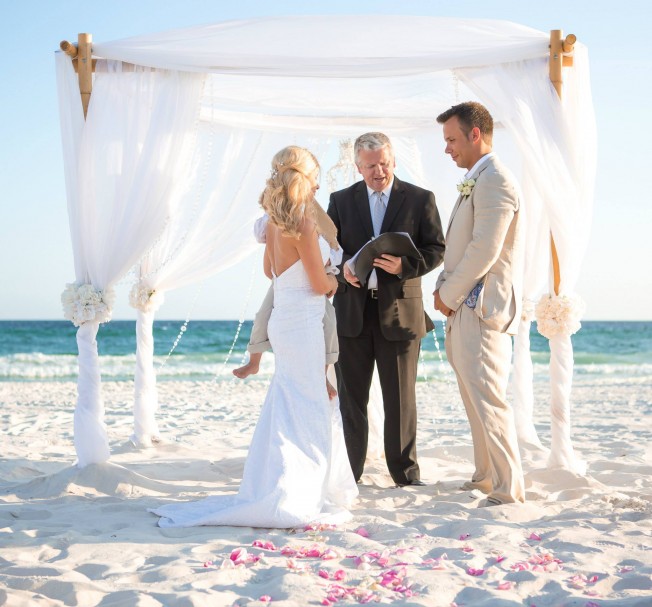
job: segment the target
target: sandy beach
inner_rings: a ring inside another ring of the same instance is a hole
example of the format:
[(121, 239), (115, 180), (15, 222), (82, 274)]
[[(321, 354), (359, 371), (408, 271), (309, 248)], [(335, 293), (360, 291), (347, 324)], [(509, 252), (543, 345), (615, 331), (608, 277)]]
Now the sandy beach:
[[(341, 527), (285, 530), (221, 527), (161, 530), (147, 509), (160, 504), (237, 491), (249, 442), (266, 389), (267, 381), (160, 382), (160, 424), (164, 441), (155, 448), (138, 449), (131, 444), (133, 383), (105, 381), (103, 389), (112, 455), (110, 463), (77, 469), (72, 438), (76, 385), (71, 382), (5, 382), (0, 384), (1, 425), (0, 496), (0, 604), (10, 607), (67, 605), (113, 607), (273, 605), (289, 606), (369, 603), (434, 606), (652, 606), (652, 377), (644, 374), (627, 378), (605, 375), (576, 378), (573, 394), (573, 436), (576, 453), (589, 464), (586, 477), (546, 468), (546, 453), (524, 451), (528, 503), (478, 509), (482, 494), (459, 489), (472, 472), (470, 434), (453, 380), (418, 383), (419, 458), (426, 487), (394, 488), (382, 459), (368, 462), (351, 522)], [(548, 385), (537, 381), (535, 421), (542, 443), (549, 444)]]

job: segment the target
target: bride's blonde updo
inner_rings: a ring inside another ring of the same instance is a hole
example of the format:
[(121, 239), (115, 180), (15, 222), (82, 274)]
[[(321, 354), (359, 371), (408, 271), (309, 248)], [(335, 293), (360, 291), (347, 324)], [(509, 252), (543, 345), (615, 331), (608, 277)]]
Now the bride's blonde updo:
[(299, 227), (304, 217), (314, 218), (313, 202), (314, 198), (313, 188), (318, 178), (320, 168), (317, 160), (311, 152), (304, 148), (296, 146), (289, 146), (279, 151), (272, 159), (272, 172), (261, 195), (260, 204), (268, 215), (270, 222), (279, 227), (284, 235), (299, 238)]

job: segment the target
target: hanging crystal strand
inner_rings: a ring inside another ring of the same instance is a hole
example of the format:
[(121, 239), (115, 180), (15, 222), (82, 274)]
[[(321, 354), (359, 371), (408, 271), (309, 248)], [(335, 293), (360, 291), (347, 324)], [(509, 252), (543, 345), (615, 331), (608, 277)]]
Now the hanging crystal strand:
[[(239, 319), (238, 326), (237, 328), (229, 350), (221, 367), (214, 376), (212, 382), (215, 383), (220, 377), (224, 375), (227, 366), (239, 337), (244, 322), (244, 318), (249, 305), (254, 282), (254, 278), (256, 274), (256, 269), (260, 267), (260, 255), (254, 255), (254, 261), (252, 265), (249, 284), (245, 298), (244, 304)], [(246, 356), (246, 349), (242, 361), (243, 364)], [(236, 377), (232, 375), (231, 382), (235, 381)]]
[(421, 367), (422, 373), (421, 373), (423, 380), (427, 383), (429, 378), (427, 372), (426, 368), (426, 364), (423, 352), (423, 348), (420, 348), (419, 355), (419, 360)]
[(354, 142), (351, 138), (339, 140), (339, 156), (337, 162), (327, 171), (326, 176), (329, 192), (351, 185), (355, 180)]
[[(432, 333), (436, 351), (438, 358), (444, 377), (446, 377), (447, 383), (451, 380), (450, 374), (451, 374), (450, 368), (445, 364), (443, 358), (436, 332), (436, 323), (434, 320), (433, 323), (434, 327)], [(446, 321), (445, 318), (442, 322), (442, 332), (445, 336), (446, 325)]]
[(455, 100), (455, 104), (460, 104), (460, 98), (459, 83), (460, 85), (459, 77), (456, 71), (451, 71), (453, 89)]
[(198, 289), (190, 306), (189, 311), (183, 324), (182, 325), (172, 346), (165, 358), (158, 367), (157, 372), (158, 374), (166, 364), (182, 338), (186, 331), (193, 311), (196, 304), (203, 289), (204, 281), (199, 285)]

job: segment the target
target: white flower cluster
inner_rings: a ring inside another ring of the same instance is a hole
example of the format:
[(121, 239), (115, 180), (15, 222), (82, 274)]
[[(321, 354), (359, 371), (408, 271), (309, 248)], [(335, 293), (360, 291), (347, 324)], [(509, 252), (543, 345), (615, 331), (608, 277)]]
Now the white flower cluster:
[(61, 296), (64, 314), (64, 318), (71, 321), (75, 326), (79, 326), (86, 322), (91, 321), (102, 323), (110, 321), (115, 300), (115, 291), (111, 288), (103, 291), (95, 289), (92, 284), (84, 284), (68, 283)]
[(579, 296), (575, 295), (544, 295), (537, 304), (535, 312), (536, 314), (538, 332), (549, 339), (556, 335), (572, 335), (578, 331), (581, 327), (580, 319), (585, 309), (585, 303)]
[(129, 302), (132, 307), (146, 313), (156, 311), (164, 301), (164, 294), (155, 290), (144, 286), (140, 283), (135, 283), (129, 293)]
[(466, 179), (457, 185), (457, 189), (461, 194), (463, 196), (469, 196), (474, 188), (476, 181), (473, 179)]

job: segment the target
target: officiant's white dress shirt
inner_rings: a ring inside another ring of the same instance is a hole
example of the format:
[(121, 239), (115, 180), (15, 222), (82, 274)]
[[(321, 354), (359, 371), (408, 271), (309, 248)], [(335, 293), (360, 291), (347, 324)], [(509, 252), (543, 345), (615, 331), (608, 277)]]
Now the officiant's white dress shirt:
[[(378, 289), (378, 283), (376, 269), (373, 269), (370, 274), (367, 284), (367, 289)], [(388, 185), (382, 192), (384, 196), (382, 200), (386, 211), (390, 195), (394, 181), (393, 177), (391, 181)], [(374, 195), (376, 191), (367, 186), (368, 199), (369, 203), (371, 217), (373, 218), (374, 214), (374, 209), (375, 199)], [(355, 275), (355, 267), (350, 260), (347, 263), (350, 271)]]

